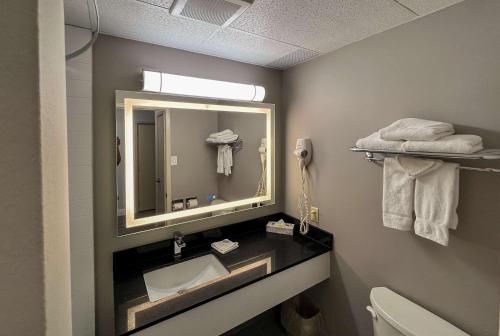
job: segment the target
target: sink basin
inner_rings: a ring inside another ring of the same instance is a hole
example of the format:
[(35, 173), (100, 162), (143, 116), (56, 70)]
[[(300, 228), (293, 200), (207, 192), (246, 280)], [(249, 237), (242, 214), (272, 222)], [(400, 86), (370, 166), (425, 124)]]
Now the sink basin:
[(192, 259), (176, 264), (149, 272), (143, 275), (149, 299), (152, 302), (177, 294), (182, 294), (193, 288), (212, 282), (218, 278), (228, 275), (229, 273), (226, 268), (222, 265), (214, 255), (210, 254), (204, 256)]

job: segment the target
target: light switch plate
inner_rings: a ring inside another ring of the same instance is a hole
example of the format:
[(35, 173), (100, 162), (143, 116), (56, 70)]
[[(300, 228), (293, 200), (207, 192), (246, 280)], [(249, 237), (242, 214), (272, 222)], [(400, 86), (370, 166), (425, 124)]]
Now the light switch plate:
[(311, 207), (310, 214), (310, 218), (312, 222), (318, 223), (319, 221), (319, 208), (317, 207)]
[(171, 166), (176, 166), (178, 163), (178, 157), (176, 156), (171, 156)]

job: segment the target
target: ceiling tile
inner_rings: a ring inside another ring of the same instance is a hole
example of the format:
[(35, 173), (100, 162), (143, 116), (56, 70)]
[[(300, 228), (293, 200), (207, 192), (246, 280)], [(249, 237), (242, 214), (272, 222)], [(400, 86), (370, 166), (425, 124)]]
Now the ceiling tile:
[(297, 64), (304, 62), (320, 55), (319, 53), (312, 51), (304, 49), (297, 49), (292, 52), (281, 57), (266, 65), (267, 66), (280, 69), (286, 69), (291, 67)]
[[(265, 65), (278, 68), (287, 68), (322, 53), (331, 51), (417, 18), (410, 10), (423, 15), (462, 1), (462, 0), (287, 0), (257, 0), (228, 28), (221, 29), (214, 25), (170, 15), (169, 10), (174, 0), (98, 0), (101, 16), (101, 31), (105, 34), (236, 60), (248, 63)], [(89, 28), (89, 12), (87, 1), (91, 5), (91, 0), (64, 0), (65, 8), (65, 20), (67, 24)]]
[(195, 21), (171, 16), (168, 12), (168, 10), (153, 6), (134, 0), (101, 0), (100, 4), (101, 22), (102, 32), (111, 35), (146, 42), (167, 46), (175, 48), (199, 52), (199, 45), (216, 31), (217, 27)]
[(298, 0), (256, 0), (253, 5), (242, 14), (231, 26), (249, 32), (312, 50), (326, 52), (337, 49), (348, 44), (414, 19), (415, 15), (392, 0), (312, 0), (308, 1)]
[(137, 1), (153, 5), (161, 7), (168, 9), (170, 8), (174, 0), (137, 0)]
[(408, 7), (416, 12), (420, 15), (426, 15), (449, 6), (456, 4), (464, 0), (397, 0), (402, 4)]
[(225, 28), (218, 31), (214, 34), (204, 43), (200, 47), (203, 52), (211, 55), (243, 62), (264, 65), (269, 63), (282, 56), (294, 51), (296, 47), (276, 41), (271, 40), (241, 31), (229, 28)]
[(90, 28), (89, 14), (89, 10), (86, 1), (78, 0), (64, 0), (64, 6), (65, 22), (76, 26), (86, 28)]

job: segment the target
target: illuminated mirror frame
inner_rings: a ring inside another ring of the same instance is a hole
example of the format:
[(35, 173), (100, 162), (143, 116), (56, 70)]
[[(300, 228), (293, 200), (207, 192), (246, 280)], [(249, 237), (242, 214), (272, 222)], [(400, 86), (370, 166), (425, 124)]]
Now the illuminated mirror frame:
[[(190, 222), (190, 217), (222, 210), (226, 210), (258, 203), (267, 202), (274, 205), (275, 193), (275, 154), (274, 113), (275, 109), (273, 104), (210, 99), (140, 92), (116, 91), (116, 107), (123, 107), (125, 135), (124, 143), (125, 159), (125, 206), (126, 228), (132, 228), (162, 222), (185, 218)], [(266, 195), (213, 205), (139, 218), (135, 218), (134, 163), (133, 117), (134, 107), (146, 107), (155, 108), (199, 110), (221, 112), (261, 113), (266, 115), (266, 144), (267, 148), (266, 159)], [(180, 222), (171, 225), (183, 224)]]

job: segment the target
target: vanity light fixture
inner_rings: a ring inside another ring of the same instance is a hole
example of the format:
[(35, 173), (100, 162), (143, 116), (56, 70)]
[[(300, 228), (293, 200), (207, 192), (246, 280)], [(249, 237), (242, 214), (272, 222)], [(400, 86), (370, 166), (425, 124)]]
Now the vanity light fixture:
[(155, 71), (143, 70), (143, 91), (155, 92), (159, 92), (168, 94), (190, 96), (232, 100), (262, 102), (265, 96), (265, 88), (261, 86), (214, 80), (185, 76), (157, 72)]

